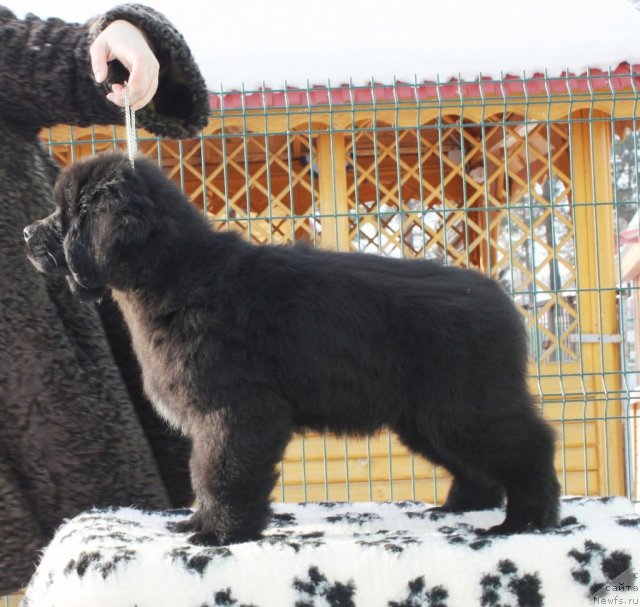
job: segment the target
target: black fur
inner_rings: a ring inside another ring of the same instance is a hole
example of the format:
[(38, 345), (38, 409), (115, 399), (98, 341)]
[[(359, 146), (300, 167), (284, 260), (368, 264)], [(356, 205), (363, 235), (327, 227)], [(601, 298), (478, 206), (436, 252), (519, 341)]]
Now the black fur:
[(156, 166), (140, 157), (133, 171), (124, 155), (113, 153), (78, 163), (63, 172), (56, 185), (56, 212), (25, 230), (29, 257), (41, 271), (67, 272), (71, 290), (83, 300), (95, 300), (109, 286), (128, 324), (144, 376), (145, 389), (160, 413), (192, 439), (191, 479), (197, 498), (197, 512), (179, 531), (194, 531), (193, 542), (224, 544), (258, 538), (270, 515), (269, 496), (276, 480), (276, 468), (294, 431), (305, 430), (363, 436), (389, 426), (411, 450), (448, 469), (456, 478), (443, 509), (453, 511), (499, 507), (506, 489), (507, 513), (504, 523), (490, 531), (506, 533), (556, 525), (559, 487), (553, 467), (554, 434), (534, 408), (527, 386), (526, 337), (522, 319), (508, 296), (496, 282), (479, 273), (425, 261), (399, 260), (364, 254), (330, 252), (303, 247), (254, 246), (229, 233), (213, 233), (205, 219)]

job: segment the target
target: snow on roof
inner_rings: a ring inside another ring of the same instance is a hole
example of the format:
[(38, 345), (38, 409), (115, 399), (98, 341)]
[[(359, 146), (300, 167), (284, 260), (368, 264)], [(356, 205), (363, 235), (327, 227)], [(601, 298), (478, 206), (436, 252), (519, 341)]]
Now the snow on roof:
[[(640, 65), (640, 12), (627, 0), (424, 0), (328, 0), (303, 2), (299, 0), (245, 0), (209, 2), (202, 0), (149, 0), (144, 3), (161, 11), (178, 27), (188, 41), (212, 91), (251, 90), (266, 88), (355, 85), (402, 82), (446, 81), (452, 78), (475, 79), (479, 74), (496, 79), (505, 74), (523, 75), (544, 72), (555, 77), (567, 69), (578, 75), (590, 68), (611, 69), (624, 62)], [(56, 0), (0, 0), (21, 17), (27, 12), (82, 21), (117, 4), (112, 0)]]

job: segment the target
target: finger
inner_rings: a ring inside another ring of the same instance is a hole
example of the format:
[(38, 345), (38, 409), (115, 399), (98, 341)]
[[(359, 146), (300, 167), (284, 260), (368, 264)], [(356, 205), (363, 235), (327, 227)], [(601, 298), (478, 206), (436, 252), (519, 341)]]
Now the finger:
[(114, 93), (107, 93), (106, 98), (114, 104), (119, 106), (122, 107), (125, 105), (122, 103), (115, 97)]
[(125, 107), (125, 93), (124, 86), (116, 83), (112, 85), (112, 91), (106, 96), (110, 101), (121, 107)]
[(152, 85), (156, 71), (150, 65), (148, 60), (145, 62), (142, 58), (138, 59), (136, 58), (129, 68), (130, 74), (128, 82), (129, 90), (129, 97), (131, 105), (134, 109), (138, 109), (147, 103), (149, 99), (145, 99), (149, 90)]
[(109, 53), (109, 48), (107, 43), (103, 37), (98, 36), (89, 49), (92, 69), (95, 78), (98, 83), (103, 82), (107, 76), (108, 72), (108, 68), (107, 64)]
[[(157, 88), (157, 77), (154, 77), (150, 82), (147, 90), (142, 93), (136, 93), (129, 87), (129, 104), (135, 112), (145, 106), (152, 98)], [(125, 107), (125, 86), (116, 83), (112, 85), (112, 91), (106, 96), (110, 101), (121, 107)]]
[(149, 85), (146, 91), (136, 103), (132, 104), (132, 109), (136, 110), (136, 111), (146, 106), (151, 100), (155, 94), (158, 87), (158, 76), (155, 72), (149, 82)]
[(150, 82), (146, 79), (143, 81), (137, 80), (132, 85), (131, 80), (128, 84), (128, 95), (130, 104), (133, 109), (137, 109), (142, 101), (149, 87)]

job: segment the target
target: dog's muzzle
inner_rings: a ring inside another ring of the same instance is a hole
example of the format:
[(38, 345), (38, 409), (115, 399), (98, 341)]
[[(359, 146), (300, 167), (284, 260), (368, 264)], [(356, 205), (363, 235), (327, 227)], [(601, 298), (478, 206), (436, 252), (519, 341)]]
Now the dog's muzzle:
[(46, 222), (39, 220), (25, 227), (23, 231), (23, 236), (25, 241), (27, 257), (38, 271), (48, 274), (54, 274), (65, 275), (69, 274), (69, 269), (66, 262), (62, 243), (51, 228)]

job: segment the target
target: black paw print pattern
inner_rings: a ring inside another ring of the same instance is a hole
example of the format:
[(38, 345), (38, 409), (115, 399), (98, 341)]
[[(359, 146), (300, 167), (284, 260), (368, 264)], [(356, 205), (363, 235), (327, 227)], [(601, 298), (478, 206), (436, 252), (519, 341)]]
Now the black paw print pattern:
[(302, 580), (298, 578), (294, 578), (293, 587), (298, 593), (300, 597), (295, 603), (295, 607), (355, 607), (354, 597), (355, 591), (355, 586), (351, 580), (345, 583), (338, 581), (333, 582), (328, 580), (326, 576), (322, 574), (316, 566), (309, 567), (306, 579)]
[(354, 533), (354, 537), (360, 537), (357, 543), (365, 548), (370, 547), (384, 548), (387, 552), (399, 553), (403, 552), (410, 545), (421, 545), (423, 542), (415, 536), (404, 530), (400, 530), (393, 532), (386, 530), (381, 530), (375, 533), (361, 533), (363, 534)]
[(620, 550), (609, 551), (597, 542), (586, 540), (584, 544), (584, 550), (573, 549), (567, 554), (578, 563), (578, 567), (571, 570), (573, 579), (588, 589), (587, 596), (590, 596), (598, 592), (610, 581), (615, 579), (633, 566), (630, 554)]
[(230, 587), (216, 592), (213, 599), (213, 603), (206, 602), (202, 607), (256, 607), (252, 604), (248, 604), (240, 603), (235, 599), (234, 600)]
[(480, 581), (482, 591), (481, 602), (481, 607), (502, 607), (506, 605), (516, 605), (520, 607), (543, 607), (543, 596), (541, 592), (541, 583), (537, 573), (528, 573), (520, 574), (516, 565), (511, 560), (502, 560), (497, 563), (496, 572), (485, 574)]
[(350, 525), (357, 525), (361, 526), (374, 521), (378, 521), (382, 518), (379, 514), (371, 512), (363, 512), (359, 513), (347, 512), (346, 513), (327, 516), (326, 521), (333, 524), (338, 523), (346, 523)]
[(632, 515), (628, 516), (617, 517), (616, 523), (622, 527), (633, 528), (640, 530), (640, 515)]
[(281, 513), (276, 513), (272, 514), (271, 519), (271, 523), (273, 527), (281, 528), (295, 525), (297, 521), (295, 515), (292, 513), (286, 512)]
[(76, 559), (71, 559), (64, 568), (64, 575), (68, 576), (73, 573), (77, 574), (80, 578), (84, 577), (85, 573), (90, 570), (99, 572), (105, 580), (116, 571), (119, 565), (124, 564), (134, 559), (136, 555), (135, 551), (130, 549), (126, 546), (117, 546), (110, 549), (108, 555), (103, 555), (99, 551), (81, 552)]
[(465, 523), (454, 523), (456, 524), (439, 527), (438, 530), (444, 537), (449, 544), (454, 545), (461, 545), (470, 547), (474, 550), (478, 550), (492, 546), (494, 539), (501, 539), (499, 538), (492, 538), (482, 535), (478, 536), (477, 529), (472, 525)]
[(389, 607), (447, 607), (447, 601), (449, 594), (445, 587), (439, 585), (429, 588), (424, 577), (421, 576), (416, 578), (408, 583), (408, 593), (406, 598), (400, 602), (392, 601), (388, 603)]
[[(79, 516), (74, 519), (74, 524), (69, 526), (58, 538), (61, 543), (67, 541), (73, 537), (80, 535), (85, 543), (98, 536), (113, 537), (117, 539), (116, 534), (120, 535), (120, 539), (126, 535), (126, 539), (121, 540), (130, 543), (141, 543), (152, 540), (151, 538), (127, 532), (141, 529), (141, 523), (128, 520), (118, 516), (113, 510), (107, 509), (105, 510), (94, 510)], [(90, 528), (93, 534), (91, 538), (87, 539), (86, 532), (87, 528)]]
[(213, 547), (195, 550), (193, 546), (189, 546), (182, 548), (176, 548), (169, 553), (168, 557), (175, 562), (178, 562), (190, 573), (203, 575), (209, 564), (214, 560), (226, 559), (232, 555), (231, 549), (224, 547)]

